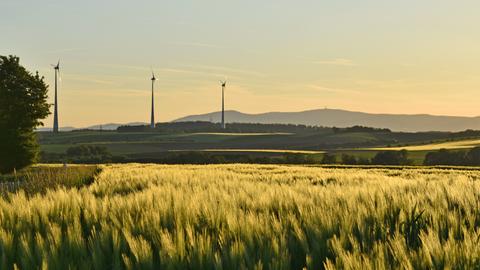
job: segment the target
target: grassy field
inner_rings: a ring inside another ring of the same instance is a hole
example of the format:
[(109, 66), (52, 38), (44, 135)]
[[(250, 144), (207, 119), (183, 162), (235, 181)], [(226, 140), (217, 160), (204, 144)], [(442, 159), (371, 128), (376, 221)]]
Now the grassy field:
[[(342, 154), (346, 154), (371, 159), (378, 151), (406, 149), (410, 151), (409, 156), (415, 165), (422, 165), (427, 152), (443, 148), (452, 149), (461, 149), (474, 147), (480, 144), (480, 139), (473, 137), (455, 137), (455, 141), (451, 141), (453, 134), (433, 132), (427, 133), (359, 132), (336, 133), (329, 129), (316, 132), (294, 133), (271, 132), (245, 133), (233, 132), (229, 133), (215, 132), (172, 133), (166, 132), (129, 132), (107, 131), (86, 131), (64, 132), (55, 135), (50, 132), (39, 132), (38, 136), (42, 152), (53, 154), (64, 154), (67, 148), (82, 145), (95, 145), (105, 147), (110, 154), (131, 162), (158, 161), (170, 156), (172, 152), (208, 152), (214, 155), (222, 155), (253, 156), (257, 158), (282, 158), (287, 154), (304, 154), (315, 155), (314, 159), (321, 161), (323, 153), (335, 154), (340, 162)], [(57, 158), (54, 162), (61, 162), (65, 160)], [(44, 162), (52, 162), (46, 158)]]
[(480, 171), (467, 168), (456, 169), (416, 168), (331, 168), (308, 166), (244, 165), (211, 165), (205, 166), (183, 165), (147, 165), (131, 164), (105, 166), (92, 184), (77, 188), (57, 188), (28, 197), (22, 192), (0, 199), (0, 268), (45, 269), (323, 269), (480, 269)]
[[(210, 152), (231, 153), (273, 153), (288, 154), (286, 153), (295, 154), (322, 154), (326, 152), (322, 151), (318, 151), (300, 150), (290, 150), (268, 149), (200, 149), (202, 150), (197, 150), (195, 151), (202, 152)], [(174, 150), (171, 152), (176, 152), (193, 151), (191, 150), (184, 150), (174, 151)]]
[(29, 196), (39, 193), (44, 193), (48, 190), (64, 187), (65, 188), (79, 188), (85, 185), (92, 183), (96, 174), (100, 172), (99, 167), (92, 165), (69, 165), (66, 167), (59, 165), (43, 165), (41, 166), (34, 166), (17, 172), (13, 174), (5, 175), (0, 175), (0, 195), (6, 196), (10, 193), (16, 192), (20, 190)]
[[(343, 154), (355, 156), (355, 157), (360, 158), (372, 159), (380, 150), (364, 150), (362, 149), (355, 150), (351, 149), (353, 150), (336, 150), (331, 152), (330, 154), (334, 154), (336, 157), (338, 161), (340, 161)], [(425, 155), (431, 151), (424, 150), (426, 151), (410, 151), (408, 154), (408, 158), (414, 163), (411, 165), (423, 165), (424, 159), (425, 159)], [(381, 150), (382, 151), (389, 151), (387, 150)]]
[(404, 149), (408, 151), (431, 151), (443, 149), (469, 149), (480, 146), (480, 139), (468, 139), (470, 140), (449, 141), (445, 142), (425, 144), (405, 146), (401, 147), (383, 147), (369, 148), (365, 150), (381, 151), (388, 150), (400, 150)]

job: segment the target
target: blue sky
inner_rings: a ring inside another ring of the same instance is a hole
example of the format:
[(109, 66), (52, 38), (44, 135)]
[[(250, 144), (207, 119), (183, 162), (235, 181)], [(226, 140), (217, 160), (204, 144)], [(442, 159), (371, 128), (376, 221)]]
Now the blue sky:
[[(294, 111), (326, 107), (371, 112), (394, 113), (422, 113), (477, 116), (480, 84), (480, 34), (476, 28), (480, 22), (480, 1), (461, 1), (432, 0), (416, 1), (346, 1), (209, 1), (23, 1), (3, 0), (0, 4), (0, 55), (16, 54), (31, 71), (39, 70), (52, 86), (53, 71), (49, 66), (60, 58), (62, 63), (62, 81), (60, 85), (60, 121), (62, 126), (81, 126), (109, 122), (149, 121), (149, 71), (152, 66), (158, 76), (156, 101), (158, 121), (168, 121), (185, 115), (215, 111), (220, 109), (220, 88), (218, 80), (228, 77), (227, 108), (253, 113), (272, 111)], [(49, 117), (45, 125), (51, 126)]]

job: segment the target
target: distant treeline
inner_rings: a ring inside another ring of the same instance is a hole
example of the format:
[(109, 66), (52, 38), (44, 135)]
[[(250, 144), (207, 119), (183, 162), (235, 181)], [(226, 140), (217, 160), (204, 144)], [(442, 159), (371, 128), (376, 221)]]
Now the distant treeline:
[(145, 163), (180, 164), (212, 164), (235, 163), (281, 164), (330, 164), (367, 165), (371, 164), (386, 165), (409, 165), (412, 163), (408, 158), (407, 151), (391, 151), (379, 152), (373, 159), (359, 158), (348, 155), (343, 155), (339, 161), (336, 156), (332, 154), (314, 155), (310, 154), (288, 153), (271, 156), (262, 156), (246, 154), (218, 153), (211, 153), (194, 151), (186, 152), (167, 152), (156, 157), (138, 157), (116, 156), (111, 154), (106, 147), (102, 146), (88, 145), (81, 145), (68, 148), (65, 153), (51, 153), (41, 152), (42, 163), (77, 163), (84, 164), (107, 163), (128, 163), (132, 162)]
[[(452, 151), (444, 149), (437, 151), (428, 152), (424, 158), (423, 165), (430, 166), (442, 165), (453, 166), (480, 166), (480, 147), (476, 147), (469, 150), (458, 151), (460, 150)], [(408, 151), (404, 150), (399, 151), (382, 151), (377, 153), (372, 159), (358, 158), (352, 155), (342, 155), (342, 160), (338, 163), (349, 165), (364, 165), (368, 164), (375, 165), (413, 165), (413, 161), (408, 158)]]
[(424, 165), (450, 165), (473, 166), (480, 166), (480, 147), (476, 147), (466, 151), (451, 151), (444, 149), (434, 152), (430, 152), (425, 156)]
[(110, 153), (107, 148), (103, 146), (91, 145), (81, 145), (69, 147), (64, 153), (54, 153), (40, 152), (41, 162), (48, 163), (74, 163), (85, 164), (108, 163), (121, 163), (125, 161), (125, 157), (121, 156), (115, 156)]
[[(398, 151), (383, 151), (377, 152), (373, 158), (369, 158), (346, 154), (339, 156), (332, 154), (314, 155), (310, 154), (288, 153), (271, 156), (262, 156), (246, 154), (218, 153), (211, 153), (194, 151), (186, 152), (167, 152), (156, 157), (133, 157), (112, 155), (105, 146), (85, 145), (80, 145), (68, 148), (65, 153), (41, 153), (41, 161), (45, 163), (61, 163), (65, 162), (70, 163), (90, 164), (101, 163), (129, 163), (133, 162), (144, 163), (181, 164), (212, 164), (235, 163), (283, 164), (333, 164), (356, 165), (414, 165), (413, 161), (409, 158), (408, 151), (404, 150)], [(441, 165), (464, 166), (480, 166), (480, 146), (466, 151), (450, 151), (443, 149), (427, 153), (424, 160), (423, 164), (428, 166)]]
[(391, 133), (391, 130), (386, 128), (378, 128), (359, 126), (352, 126), (354, 127), (341, 128), (333, 127), (332, 129), (334, 133), (353, 133), (357, 132), (372, 133)]
[(117, 131), (122, 132), (163, 132), (178, 133), (201, 132), (236, 132), (240, 133), (259, 132), (269, 133), (274, 132), (296, 133), (303, 132), (316, 132), (324, 130), (327, 130), (327, 128), (303, 125), (283, 124), (259, 124), (237, 123), (232, 123), (226, 124), (226, 129), (221, 128), (220, 124), (216, 123), (201, 121), (197, 121), (195, 122), (177, 122), (157, 123), (155, 129), (150, 128), (150, 126), (140, 125), (142, 126), (121, 126), (117, 128)]
[(315, 126), (288, 124), (271, 124), (249, 123), (230, 123), (226, 124), (226, 129), (221, 128), (220, 124), (216, 123), (201, 121), (197, 121), (193, 122), (177, 122), (157, 123), (155, 129), (153, 129), (146, 125), (132, 126), (121, 126), (117, 128), (117, 131), (122, 132), (174, 132), (178, 133), (201, 132), (224, 132), (247, 133), (256, 133), (260, 132), (267, 133), (300, 133), (326, 131), (332, 131), (335, 133), (362, 132), (392, 132), (388, 129), (384, 129), (360, 126), (356, 126), (345, 128), (331, 128)]

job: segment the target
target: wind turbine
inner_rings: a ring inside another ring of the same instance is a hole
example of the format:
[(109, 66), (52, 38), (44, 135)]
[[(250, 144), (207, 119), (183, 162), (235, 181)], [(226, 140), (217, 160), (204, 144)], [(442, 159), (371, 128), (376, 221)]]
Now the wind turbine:
[(53, 131), (54, 133), (58, 133), (59, 132), (58, 117), (58, 108), (57, 89), (57, 84), (58, 86), (57, 80), (59, 76), (60, 68), (60, 59), (56, 65), (52, 64), (53, 69), (54, 67), (55, 73), (55, 87), (54, 106), (54, 116)]
[(150, 126), (153, 130), (155, 127), (155, 119), (154, 106), (154, 84), (156, 80), (154, 73), (152, 68), (152, 75), (151, 82), (152, 80), (151, 91), (151, 121)]
[(226, 80), (224, 81), (220, 81), (222, 88), (222, 110), (221, 121), (221, 125), (222, 129), (225, 129), (226, 127), (225, 123), (224, 106), (224, 93), (226, 85)]

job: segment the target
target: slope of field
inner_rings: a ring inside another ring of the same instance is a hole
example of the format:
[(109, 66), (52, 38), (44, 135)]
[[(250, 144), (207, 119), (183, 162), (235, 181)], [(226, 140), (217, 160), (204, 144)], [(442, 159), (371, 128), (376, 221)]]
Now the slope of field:
[(133, 156), (137, 158), (146, 157), (159, 157), (170, 151), (198, 151), (206, 149), (221, 149), (235, 151), (246, 149), (257, 149), (274, 150), (279, 152), (292, 151), (320, 151), (358, 148), (357, 150), (372, 147), (382, 147), (386, 145), (413, 144), (423, 144), (434, 141), (451, 139), (451, 133), (404, 133), (382, 132), (341, 132), (337, 133), (332, 129), (325, 128), (320, 131), (312, 132), (288, 133), (276, 132), (266, 133), (262, 132), (256, 133), (244, 133), (232, 132), (228, 133), (210, 132), (183, 133), (151, 132), (84, 131), (64, 132), (57, 134), (46, 132), (38, 133), (41, 150), (50, 153), (64, 153), (67, 148), (84, 144), (105, 146), (112, 154), (117, 155)]
[(0, 268), (11, 269), (15, 266), (22, 269), (296, 269), (478, 269), (480, 265), (480, 181), (480, 170), (433, 169), (331, 168), (294, 166), (228, 165), (195, 166), (141, 165), (126, 165), (104, 166), (103, 171), (91, 186), (78, 189), (59, 189), (29, 198), (21, 193), (0, 200)]
[[(195, 151), (202, 152), (209, 152), (230, 153), (275, 153), (288, 154), (286, 153), (295, 154), (322, 154), (326, 152), (322, 151), (318, 151), (300, 150), (289, 150), (267, 149), (203, 149), (201, 150), (197, 150)], [(181, 150), (179, 151), (171, 151), (174, 152), (181, 152), (186, 151), (190, 152), (192, 150)]]
[(386, 147), (368, 148), (363, 150), (374, 150), (378, 151), (391, 150), (400, 150), (404, 149), (410, 151), (427, 151), (431, 150), (450, 149), (469, 149), (480, 146), (480, 140), (476, 139), (471, 140), (467, 140), (451, 141), (439, 143), (435, 143), (419, 145), (415, 145), (400, 147)]

